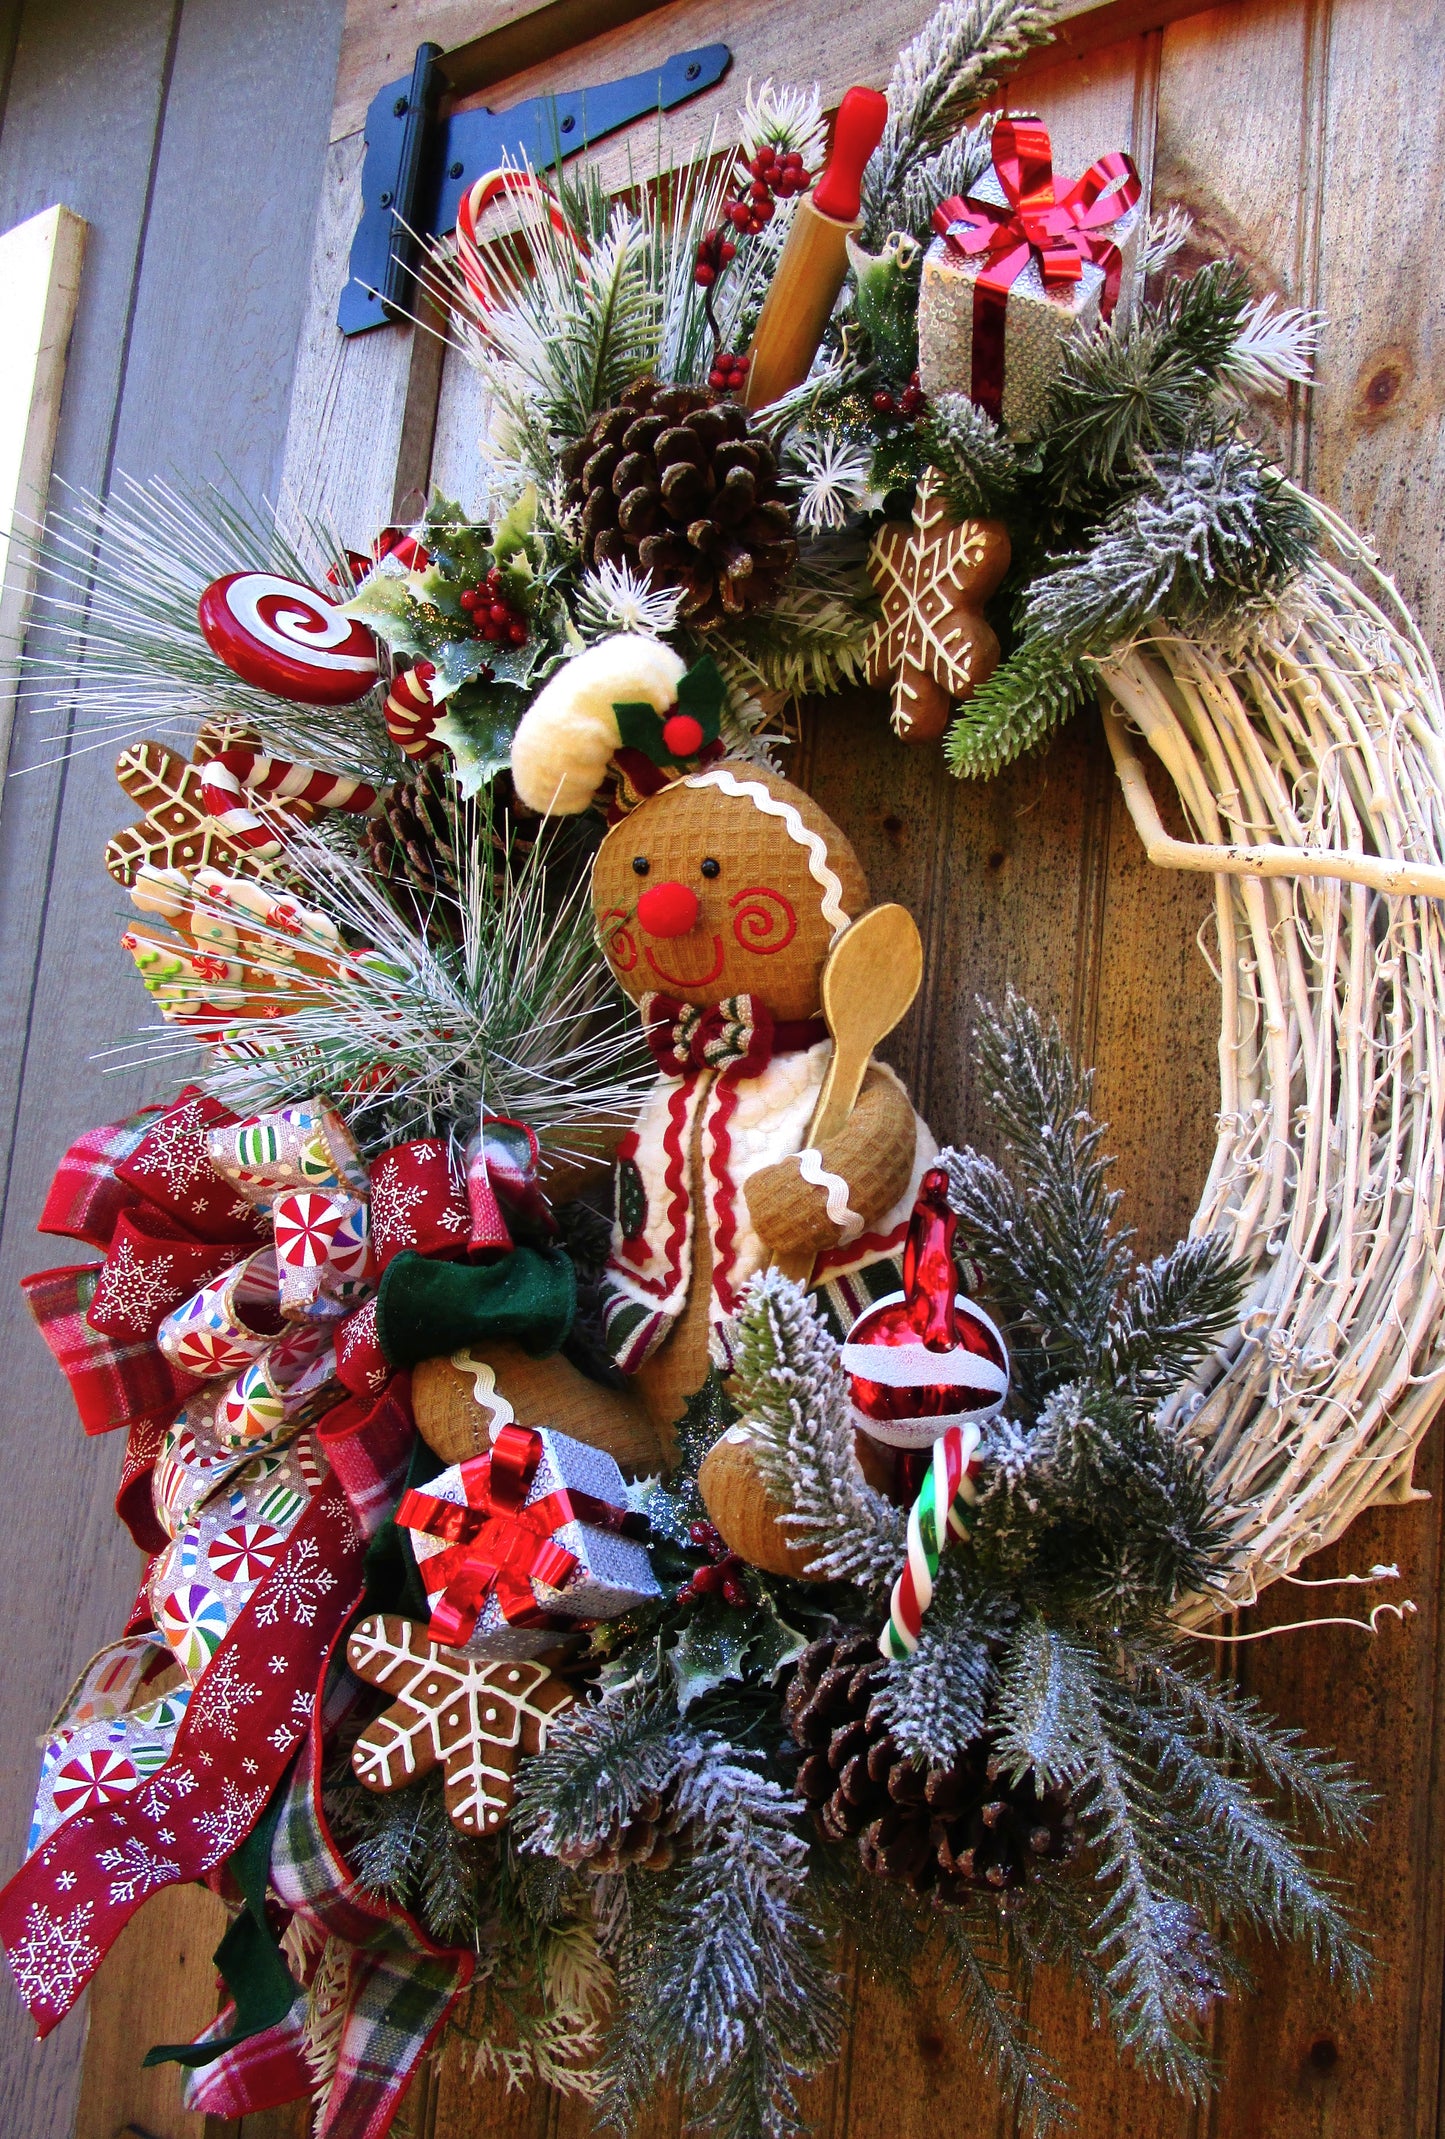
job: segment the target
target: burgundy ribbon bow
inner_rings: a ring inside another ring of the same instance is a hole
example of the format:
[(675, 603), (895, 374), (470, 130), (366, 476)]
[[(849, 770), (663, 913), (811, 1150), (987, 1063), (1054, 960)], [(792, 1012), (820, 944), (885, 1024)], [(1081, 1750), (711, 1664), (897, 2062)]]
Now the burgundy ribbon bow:
[(662, 993), (644, 996), (641, 1007), (647, 1042), (662, 1072), (673, 1077), (689, 1070), (720, 1069), (739, 1064), (743, 1075), (757, 1075), (776, 1054), (806, 1048), (827, 1037), (827, 1028), (822, 1019), (775, 1022), (766, 1005), (748, 993), (729, 997), (704, 1010)]
[(1100, 314), (1107, 322), (1116, 307), (1122, 272), (1122, 252), (1103, 231), (1137, 204), (1143, 187), (1133, 160), (1124, 152), (1110, 152), (1092, 165), (1061, 198), (1057, 198), (1049, 133), (1039, 119), (1004, 117), (997, 121), (992, 136), (992, 165), (1006, 197), (1006, 207), (973, 195), (945, 199), (933, 212), (933, 228), (960, 258), (986, 257), (974, 284), (971, 398), (996, 419), (1001, 415), (1004, 372), (1004, 339), (1008, 291), (1032, 259), (1037, 260), (1045, 285), (1079, 282), (1086, 261), (1098, 266), (1105, 275)]
[(565, 1523), (578, 1520), (634, 1537), (647, 1536), (646, 1520), (585, 1493), (564, 1487), (526, 1503), (545, 1446), (540, 1432), (508, 1424), (498, 1432), (490, 1454), (472, 1458), (458, 1466), (467, 1501), (461, 1505), (413, 1488), (403, 1496), (394, 1518), (400, 1526), (445, 1539), (449, 1549), (423, 1562), (421, 1572), (431, 1600), (430, 1636), (439, 1642), (459, 1646), (469, 1640), (488, 1598), (494, 1594), (509, 1625), (546, 1628), (579, 1625), (538, 1605), (531, 1584), (534, 1579), (560, 1589), (575, 1571), (579, 1560), (551, 1534)]

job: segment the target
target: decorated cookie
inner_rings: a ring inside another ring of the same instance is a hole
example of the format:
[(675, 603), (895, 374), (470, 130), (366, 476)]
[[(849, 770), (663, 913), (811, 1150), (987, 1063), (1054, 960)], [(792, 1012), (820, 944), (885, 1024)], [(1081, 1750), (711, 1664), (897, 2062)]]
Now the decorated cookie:
[(393, 1704), (359, 1736), (351, 1760), (363, 1786), (380, 1793), (401, 1789), (438, 1764), (443, 1767), (446, 1807), (457, 1828), (474, 1835), (494, 1831), (505, 1822), (513, 1797), (513, 1771), (518, 1752), (535, 1753), (544, 1745), (551, 1720), (575, 1699), (570, 1690), (543, 1665), (526, 1659), (484, 1663), (430, 1641), (418, 1623), (390, 1615), (363, 1619), (350, 1636), (347, 1653), (351, 1669), (370, 1684), (394, 1696)]
[(894, 731), (906, 741), (930, 741), (943, 734), (953, 703), (966, 700), (996, 667), (1001, 653), (997, 637), (981, 612), (1001, 581), (1011, 560), (1009, 537), (1001, 522), (978, 520), (952, 522), (943, 509), (936, 472), (927, 469), (919, 483), (912, 522), (884, 522), (870, 544), (868, 572), (883, 601), (883, 616), (873, 633), (868, 652), (868, 680), (878, 686), (892, 683)]

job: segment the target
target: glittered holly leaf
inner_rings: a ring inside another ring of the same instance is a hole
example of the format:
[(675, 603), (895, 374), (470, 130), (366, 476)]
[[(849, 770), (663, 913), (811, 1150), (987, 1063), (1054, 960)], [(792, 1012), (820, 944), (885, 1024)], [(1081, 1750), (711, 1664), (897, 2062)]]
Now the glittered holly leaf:
[(575, 1699), (570, 1690), (541, 1664), (523, 1660), (491, 1661), (470, 1658), (430, 1640), (420, 1623), (391, 1615), (363, 1618), (348, 1638), (348, 1663), (357, 1676), (395, 1697), (392, 1705), (359, 1736), (352, 1754), (353, 1769), (364, 1786), (380, 1793), (403, 1788), (440, 1763), (448, 1814), (459, 1829), (477, 1835), (494, 1831), (505, 1822), (513, 1797), (513, 1771), (518, 1752), (535, 1753), (544, 1745), (552, 1718)]
[(461, 797), (472, 797), (509, 764), (512, 740), (527, 704), (525, 693), (509, 684), (486, 686), (466, 686), (448, 701), (446, 715), (433, 724), (432, 734), (449, 749), (455, 762)]
[(810, 1637), (800, 1632), (784, 1618), (772, 1596), (764, 1588), (751, 1618), (753, 1629), (750, 1639), (747, 1659), (749, 1671), (770, 1681), (787, 1665), (794, 1661), (806, 1646)]
[(867, 570), (882, 599), (883, 616), (870, 637), (867, 653), (868, 680), (875, 685), (893, 682), (892, 727), (906, 741), (927, 741), (942, 735), (953, 702), (966, 700), (999, 663), (1000, 643), (981, 611), (1009, 568), (1010, 540), (1002, 522), (982, 520), (951, 521), (943, 507), (939, 472), (930, 468), (920, 478), (912, 522), (885, 522), (872, 537)]
[(755, 1633), (752, 1614), (719, 1605), (701, 1607), (688, 1620), (667, 1658), (673, 1673), (678, 1710), (682, 1714), (695, 1701), (727, 1681), (743, 1678), (746, 1658)]

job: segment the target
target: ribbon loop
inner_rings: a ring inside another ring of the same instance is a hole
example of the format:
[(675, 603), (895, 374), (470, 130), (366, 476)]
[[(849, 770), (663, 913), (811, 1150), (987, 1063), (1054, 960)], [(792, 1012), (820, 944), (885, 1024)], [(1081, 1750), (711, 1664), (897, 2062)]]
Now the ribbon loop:
[(1122, 282), (1123, 256), (1117, 243), (1103, 233), (1139, 203), (1143, 185), (1131, 156), (1119, 150), (1098, 159), (1061, 197), (1053, 169), (1051, 141), (1046, 127), (1034, 116), (999, 118), (991, 136), (992, 172), (1005, 199), (1000, 203), (974, 190), (965, 198), (953, 195), (936, 206), (931, 222), (950, 253), (963, 260), (982, 260), (975, 280), (971, 398), (998, 420), (1002, 410), (1005, 318), (1009, 291), (1031, 262), (1036, 262), (1046, 292), (1080, 282), (1087, 264), (1103, 274), (1099, 316), (1107, 322), (1115, 311)]

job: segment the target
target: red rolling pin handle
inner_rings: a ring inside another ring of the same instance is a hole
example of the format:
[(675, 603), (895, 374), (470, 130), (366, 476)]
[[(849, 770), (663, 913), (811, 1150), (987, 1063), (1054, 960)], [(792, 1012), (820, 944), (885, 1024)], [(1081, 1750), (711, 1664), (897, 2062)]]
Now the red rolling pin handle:
[(813, 210), (833, 221), (852, 226), (859, 216), (863, 170), (880, 140), (889, 113), (885, 95), (863, 86), (849, 87), (842, 100), (835, 119), (829, 158), (823, 175), (811, 193)]

